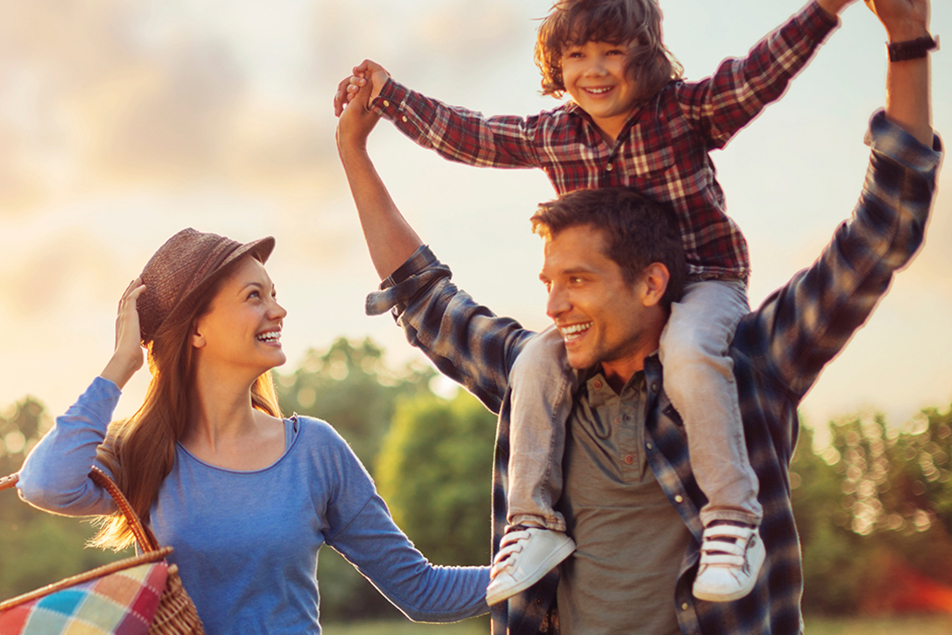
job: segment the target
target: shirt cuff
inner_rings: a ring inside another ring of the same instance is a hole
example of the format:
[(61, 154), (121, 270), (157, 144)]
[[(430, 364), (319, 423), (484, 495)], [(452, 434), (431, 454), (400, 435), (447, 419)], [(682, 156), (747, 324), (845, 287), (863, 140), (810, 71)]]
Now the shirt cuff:
[(912, 170), (923, 173), (934, 171), (941, 159), (943, 151), (941, 140), (938, 135), (934, 134), (931, 148), (921, 143), (899, 125), (886, 119), (884, 110), (880, 109), (873, 114), (864, 141), (872, 150), (889, 157), (904, 166)]
[(400, 111), (409, 93), (409, 89), (390, 78), (388, 78), (378, 95), (371, 104), (371, 109), (376, 113), (391, 120), (395, 118)]
[(449, 267), (441, 263), (427, 245), (422, 245), (396, 270), (380, 283), (379, 290), (368, 294), (365, 304), (366, 315), (378, 315), (391, 310), (395, 318), (399, 318), (409, 303), (438, 280), (452, 275)]
[(840, 25), (840, 20), (838, 16), (832, 15), (820, 6), (816, 0), (813, 0), (803, 11), (801, 15), (801, 24), (804, 34), (814, 41), (822, 41), (829, 33)]

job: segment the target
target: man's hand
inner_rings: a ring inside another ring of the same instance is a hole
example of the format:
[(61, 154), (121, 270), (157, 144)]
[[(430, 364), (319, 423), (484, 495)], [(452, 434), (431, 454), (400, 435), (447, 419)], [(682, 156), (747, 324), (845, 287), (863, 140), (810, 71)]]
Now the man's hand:
[(857, 0), (817, 0), (818, 4), (831, 15), (835, 16), (841, 13), (844, 8), (849, 5), (854, 3)]
[(352, 150), (365, 151), (367, 139), (380, 117), (370, 107), (371, 97), (371, 87), (365, 82), (351, 94), (348, 106), (340, 113), (336, 134), (338, 150), (342, 160), (346, 163), (345, 154)]
[(930, 0), (864, 0), (866, 4), (879, 19), (886, 29), (890, 42), (901, 42), (911, 40), (928, 35), (930, 16)]
[(343, 79), (339, 84), (334, 100), (334, 106), (335, 116), (339, 117), (361, 88), (367, 84), (369, 80), (372, 89), (367, 103), (371, 103), (379, 94), (390, 75), (382, 66), (370, 60), (365, 60), (355, 67), (352, 75)]

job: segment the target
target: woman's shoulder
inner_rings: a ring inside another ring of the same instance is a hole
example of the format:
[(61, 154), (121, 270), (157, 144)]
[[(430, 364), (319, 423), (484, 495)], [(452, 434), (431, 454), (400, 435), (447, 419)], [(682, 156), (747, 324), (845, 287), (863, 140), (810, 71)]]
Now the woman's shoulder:
[(306, 447), (326, 452), (331, 451), (343, 451), (352, 454), (349, 444), (331, 424), (324, 420), (315, 417), (294, 414), (287, 419), (299, 441)]

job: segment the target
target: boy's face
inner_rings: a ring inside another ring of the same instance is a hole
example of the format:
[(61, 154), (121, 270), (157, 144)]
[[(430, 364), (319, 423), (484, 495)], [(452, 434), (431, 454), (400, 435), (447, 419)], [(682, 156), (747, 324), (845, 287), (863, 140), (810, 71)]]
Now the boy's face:
[(608, 138), (614, 141), (635, 106), (637, 95), (637, 85), (635, 80), (627, 71), (627, 63), (629, 56), (629, 43), (615, 44), (599, 41), (589, 41), (583, 44), (567, 46), (563, 51), (561, 58), (563, 82), (567, 91), (578, 105), (591, 116), (596, 124)]

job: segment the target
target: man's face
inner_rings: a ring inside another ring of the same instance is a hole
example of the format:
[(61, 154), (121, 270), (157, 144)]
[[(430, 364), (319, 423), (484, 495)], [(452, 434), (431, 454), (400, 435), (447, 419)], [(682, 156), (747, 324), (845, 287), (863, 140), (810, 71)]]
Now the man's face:
[(643, 279), (632, 284), (625, 281), (621, 267), (606, 255), (606, 239), (602, 230), (586, 225), (565, 229), (546, 242), (543, 270), (540, 276), (548, 291), (547, 311), (562, 335), (570, 365), (577, 370), (600, 364), (610, 380), (614, 374), (624, 381), (641, 367), (644, 357), (656, 350), (665, 315), (655, 302), (647, 300), (647, 286)]

